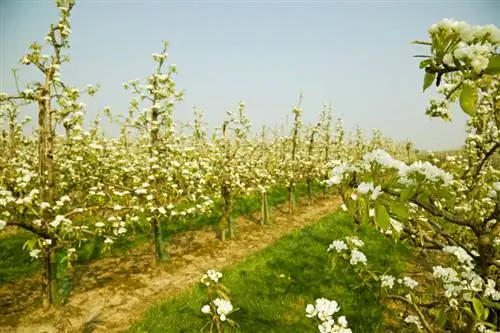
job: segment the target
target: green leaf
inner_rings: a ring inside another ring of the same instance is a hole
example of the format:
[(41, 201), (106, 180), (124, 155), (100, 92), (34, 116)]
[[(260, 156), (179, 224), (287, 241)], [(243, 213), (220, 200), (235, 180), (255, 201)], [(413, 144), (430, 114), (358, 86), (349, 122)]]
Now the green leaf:
[(462, 91), (460, 97), (460, 105), (464, 112), (470, 116), (475, 116), (476, 112), (477, 92), (475, 87), (469, 84), (465, 83), (464, 83), (462, 87)]
[(500, 55), (494, 55), (489, 59), (489, 63), (487, 68), (484, 71), (484, 73), (492, 75), (499, 74), (500, 74)]
[(485, 321), (488, 319), (489, 315), (489, 308), (486, 307), (485, 309), (484, 307), (483, 316), (482, 320)]
[(385, 206), (381, 204), (377, 204), (375, 207), (375, 218), (376, 222), (381, 228), (388, 229), (390, 226), (390, 217), (388, 212)]
[(419, 65), (419, 69), (422, 69), (430, 65), (432, 61), (432, 59), (426, 59), (422, 61), (421, 61)]
[(368, 212), (365, 212), (363, 215), (362, 220), (363, 221), (361, 221), (363, 225), (368, 225), (370, 222), (370, 217)]
[(424, 93), (432, 84), (433, 83), (436, 76), (436, 74), (434, 73), (430, 73), (426, 72), (424, 78), (423, 89)]
[(414, 194), (414, 189), (413, 187), (409, 187), (402, 190), (401, 191), (400, 196), (400, 200), (401, 202), (405, 202), (412, 198)]
[(397, 216), (403, 220), (408, 220), (409, 216), (409, 213), (408, 208), (406, 205), (406, 204), (398, 202), (392, 202), (390, 206), (390, 211)]
[(473, 298), (472, 302), (475, 313), (478, 318), (482, 318), (484, 310), (484, 306), (482, 302), (477, 298)]
[(462, 309), (467, 313), (473, 318), (474, 316), (473, 312), (471, 310), (468, 306), (464, 306)]
[(436, 323), (439, 327), (444, 328), (446, 321), (446, 313), (444, 309), (440, 309), (440, 310), (436, 316)]

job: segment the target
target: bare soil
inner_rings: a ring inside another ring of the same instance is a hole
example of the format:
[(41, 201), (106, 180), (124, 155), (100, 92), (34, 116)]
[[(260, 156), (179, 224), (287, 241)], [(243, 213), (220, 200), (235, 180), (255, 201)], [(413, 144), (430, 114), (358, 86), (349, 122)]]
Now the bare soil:
[(201, 276), (208, 269), (220, 269), (236, 263), (274, 243), (278, 239), (293, 231), (314, 223), (327, 214), (333, 212), (340, 204), (338, 199), (332, 197), (316, 198), (309, 204), (306, 199), (299, 200), (295, 213), (291, 215), (286, 213), (286, 204), (274, 208), (272, 212), (272, 224), (263, 227), (258, 224), (259, 214), (247, 217), (243, 216), (237, 219), (237, 238), (222, 242), (216, 239), (214, 231), (207, 229), (187, 232), (173, 236), (169, 241), (168, 250), (170, 259), (167, 264), (153, 268), (151, 251), (148, 245), (133, 248), (122, 256), (118, 257), (101, 259), (87, 265), (80, 266), (74, 274), (72, 293), (67, 304), (58, 309), (45, 309), (41, 307), (39, 286), (40, 276), (23, 279), (0, 287), (0, 332), (27, 333), (80, 332), (85, 333), (120, 332), (128, 328), (146, 310), (156, 302), (176, 294), (198, 283)]

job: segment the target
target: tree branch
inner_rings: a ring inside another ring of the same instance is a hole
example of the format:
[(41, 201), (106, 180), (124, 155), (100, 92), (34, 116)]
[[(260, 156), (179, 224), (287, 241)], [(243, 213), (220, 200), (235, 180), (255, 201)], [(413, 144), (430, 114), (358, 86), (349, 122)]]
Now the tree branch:
[(427, 332), (431, 333), (435, 333), (435, 332), (425, 319), (425, 317), (416, 304), (409, 300), (401, 296), (395, 295), (389, 295), (386, 297), (393, 299), (398, 300), (407, 304), (413, 307), (414, 311), (416, 312)]

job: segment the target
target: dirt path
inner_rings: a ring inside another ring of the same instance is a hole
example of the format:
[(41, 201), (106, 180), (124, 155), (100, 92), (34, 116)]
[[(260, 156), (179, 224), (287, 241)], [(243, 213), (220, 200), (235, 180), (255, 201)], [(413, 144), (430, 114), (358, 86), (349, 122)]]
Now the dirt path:
[[(169, 247), (170, 263), (157, 269), (150, 269), (151, 257), (147, 246), (135, 248), (122, 257), (99, 260), (76, 272), (74, 290), (67, 305), (58, 310), (45, 310), (29, 304), (29, 294), (37, 290), (36, 278), (27, 279), (19, 286), (25, 300), (22, 310), (18, 313), (9, 315), (8, 326), (4, 326), (4, 320), (0, 320), (0, 332), (36, 333), (73, 332), (89, 333), (120, 332), (128, 328), (146, 310), (157, 301), (176, 294), (196, 284), (207, 269), (221, 269), (226, 266), (240, 262), (248, 256), (263, 249), (288, 233), (318, 221), (318, 219), (335, 210), (340, 203), (332, 197), (317, 199), (309, 206), (305, 200), (300, 200), (296, 213), (291, 217), (283, 211), (287, 205), (277, 206), (272, 212), (273, 224), (261, 228), (256, 222), (257, 214), (252, 218), (240, 217), (237, 222), (238, 238), (223, 243), (215, 239), (213, 230), (201, 230), (188, 232), (172, 237)], [(0, 289), (0, 296), (9, 295), (14, 298), (17, 293)], [(12, 299), (13, 307), (17, 299)], [(2, 308), (2, 317), (5, 312)]]

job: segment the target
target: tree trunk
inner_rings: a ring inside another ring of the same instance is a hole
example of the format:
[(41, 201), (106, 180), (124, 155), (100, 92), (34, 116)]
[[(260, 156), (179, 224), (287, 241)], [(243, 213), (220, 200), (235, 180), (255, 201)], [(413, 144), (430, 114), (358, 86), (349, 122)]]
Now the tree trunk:
[(311, 204), (312, 200), (312, 181), (313, 180), (309, 179), (307, 181), (307, 192), (309, 204)]
[(62, 304), (62, 300), (61, 296), (59, 292), (59, 286), (57, 274), (57, 267), (58, 265), (56, 253), (56, 248), (51, 248), (44, 252), (43, 256), (43, 260), (44, 272), (42, 278), (42, 303), (44, 307), (48, 307), (52, 305), (59, 306)]
[[(47, 202), (53, 206), (54, 181), (53, 168), (53, 151), (54, 147), (52, 123), (52, 116), (50, 94), (50, 85), (51, 81), (47, 78), (45, 86), (38, 89), (38, 151), (39, 163), (38, 167), (39, 183), (39, 198), (40, 202)], [(57, 261), (55, 255), (55, 246), (53, 245), (43, 254), (44, 276), (42, 282), (42, 297), (44, 307), (48, 307), (52, 304), (56, 305), (60, 304), (60, 299), (57, 284)], [(46, 212), (42, 212), (42, 217), (45, 223), (53, 218), (52, 214)]]
[(232, 208), (232, 202), (230, 190), (226, 185), (223, 185), (221, 192), (224, 202), (222, 210), (222, 215), (219, 224), (219, 236), (222, 241), (226, 241), (226, 237), (231, 238), (235, 238), (235, 227), (234, 222), (231, 218)]
[(225, 206), (224, 211), (225, 209), (225, 214), (227, 221), (227, 229), (228, 235), (227, 235), (231, 240), (231, 238), (235, 238), (236, 231), (235, 230), (235, 223), (234, 218), (233, 220), (231, 216), (232, 212), (232, 202), (230, 194), (228, 190), (224, 198)]
[(293, 185), (289, 185), (288, 189), (289, 199), (289, 214), (293, 214), (295, 210), (295, 200), (294, 191), (294, 187)]
[(163, 239), (161, 230), (161, 226), (159, 221), (157, 217), (152, 217), (151, 224), (152, 231), (153, 243), (155, 258), (155, 265), (157, 265), (161, 263), (161, 262), (165, 262), (168, 258), (168, 254), (167, 253), (164, 249)]
[(478, 265), (479, 275), (485, 280), (489, 278), (489, 269), (493, 262), (496, 252), (493, 246), (491, 236), (490, 234), (481, 234), (478, 239), (478, 250), (479, 254)]
[(265, 205), (265, 209), (266, 219), (267, 223), (270, 223), (271, 213), (269, 203), (268, 193), (266, 191), (265, 196), (265, 202), (264, 200)]
[(231, 239), (236, 237), (236, 232), (235, 227), (236, 227), (234, 218), (232, 218), (229, 214), (228, 219), (228, 237)]
[(270, 213), (269, 208), (269, 203), (268, 196), (267, 192), (261, 194), (261, 225), (265, 225), (269, 224), (269, 217)]

